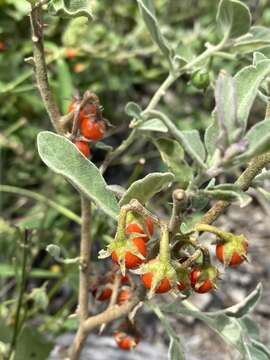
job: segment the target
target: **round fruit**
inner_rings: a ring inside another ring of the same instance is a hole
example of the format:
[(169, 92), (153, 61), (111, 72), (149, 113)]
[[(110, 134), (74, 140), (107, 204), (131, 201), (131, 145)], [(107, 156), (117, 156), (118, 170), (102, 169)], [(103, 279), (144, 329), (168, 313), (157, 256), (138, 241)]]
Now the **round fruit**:
[(205, 293), (213, 289), (213, 283), (211, 279), (207, 278), (200, 282), (201, 284), (198, 288), (197, 284), (198, 280), (202, 273), (203, 272), (199, 269), (193, 269), (190, 275), (190, 277), (191, 285), (194, 291), (198, 293)]
[(119, 292), (117, 300), (117, 304), (120, 305), (129, 300), (131, 296), (131, 290), (129, 289), (123, 289)]
[(81, 119), (80, 127), (80, 131), (83, 136), (88, 139), (96, 141), (100, 140), (104, 137), (105, 131), (105, 123), (102, 121), (94, 121), (90, 118), (88, 117), (84, 117), (86, 118)]
[(75, 144), (78, 149), (84, 156), (89, 157), (91, 153), (89, 145), (87, 142), (83, 141), (76, 140), (75, 143)]
[[(241, 256), (237, 251), (233, 251), (231, 256), (230, 261), (228, 264), (230, 266), (236, 266), (242, 263), (245, 259), (244, 255), (248, 254), (247, 253), (248, 247), (248, 243), (244, 241), (242, 250), (243, 252)], [(220, 262), (224, 264), (225, 262), (224, 256), (226, 244), (221, 243), (216, 246), (216, 255)]]
[(118, 347), (122, 349), (123, 350), (130, 350), (135, 348), (139, 342), (139, 340), (140, 340), (138, 336), (134, 336), (126, 334), (125, 332), (117, 331), (116, 331), (114, 335), (116, 343), (117, 343)]
[(70, 59), (74, 58), (78, 53), (78, 50), (73, 48), (66, 48), (65, 53), (66, 57)]
[[(171, 286), (170, 282), (167, 277), (164, 277), (160, 282), (158, 286), (155, 290), (155, 293), (164, 293), (168, 292), (171, 288)], [(141, 279), (144, 285), (147, 289), (150, 289), (152, 284), (153, 277), (153, 273), (151, 272), (146, 273), (142, 274)]]
[(103, 301), (105, 301), (110, 298), (110, 297), (112, 293), (112, 292), (111, 288), (105, 287), (104, 288), (99, 294), (98, 297), (96, 297), (98, 292), (98, 288), (93, 289), (92, 292), (92, 293), (96, 300)]
[[(132, 269), (137, 267), (143, 263), (143, 260), (129, 251), (128, 250), (125, 254), (125, 267), (129, 269)], [(136, 237), (131, 240), (137, 249), (139, 253), (141, 253), (145, 258), (147, 254), (147, 250), (146, 245), (143, 239), (139, 237)], [(115, 251), (112, 251), (112, 259), (115, 263), (119, 263), (119, 260), (117, 255)]]

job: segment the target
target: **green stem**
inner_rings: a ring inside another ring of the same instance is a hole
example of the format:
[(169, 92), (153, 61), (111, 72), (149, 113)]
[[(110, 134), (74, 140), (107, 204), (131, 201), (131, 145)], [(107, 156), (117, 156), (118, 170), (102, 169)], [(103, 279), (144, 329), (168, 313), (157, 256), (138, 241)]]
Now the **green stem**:
[[(192, 68), (213, 55), (215, 53), (223, 49), (227, 41), (227, 37), (224, 38), (218, 45), (209, 47), (209, 48), (192, 61), (184, 66), (174, 73), (170, 73), (161, 85), (153, 96), (148, 105), (142, 113), (143, 115), (154, 109), (158, 104), (161, 99), (165, 94), (168, 88), (178, 79), (186, 72), (191, 70)], [(131, 132), (126, 140), (117, 148), (109, 154), (100, 168), (102, 175), (106, 170), (111, 162), (118, 156), (128, 148), (137, 137), (137, 130), (135, 127)], [(131, 120), (135, 122), (135, 119)]]
[(160, 249), (159, 254), (159, 258), (163, 264), (167, 264), (170, 258), (169, 238), (169, 234), (168, 227), (166, 224), (162, 224), (161, 231)]
[(12, 193), (15, 194), (28, 197), (45, 204), (49, 206), (68, 218), (74, 221), (79, 224), (81, 224), (81, 218), (74, 213), (72, 211), (61, 205), (56, 203), (53, 201), (47, 198), (47, 197), (32, 191), (12, 186), (6, 185), (0, 185), (0, 192)]
[(196, 225), (195, 229), (200, 232), (209, 232), (216, 235), (222, 239), (225, 240), (230, 240), (232, 235), (232, 234), (225, 231), (212, 225), (204, 224), (200, 224), (200, 223)]
[(15, 322), (13, 336), (11, 342), (10, 349), (8, 357), (11, 360), (15, 354), (18, 336), (19, 334), (19, 330), (21, 329), (22, 325), (20, 319), (21, 310), (22, 306), (24, 293), (25, 293), (26, 283), (27, 276), (26, 275), (27, 260), (28, 256), (29, 245), (28, 240), (29, 242), (29, 232), (25, 229), (23, 244), (23, 253), (22, 268), (21, 281), (19, 294), (16, 312), (15, 318)]

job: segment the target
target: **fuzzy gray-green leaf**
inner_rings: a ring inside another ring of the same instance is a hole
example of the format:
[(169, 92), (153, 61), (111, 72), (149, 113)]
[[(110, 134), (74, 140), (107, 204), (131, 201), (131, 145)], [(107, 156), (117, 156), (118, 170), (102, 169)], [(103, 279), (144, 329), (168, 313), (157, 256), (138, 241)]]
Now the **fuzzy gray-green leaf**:
[(128, 203), (133, 199), (136, 199), (144, 205), (149, 199), (162, 190), (168, 186), (175, 178), (173, 174), (168, 172), (166, 173), (152, 173), (146, 176), (142, 179), (138, 180), (131, 185), (125, 194), (122, 198), (119, 204), (122, 206)]
[(115, 219), (118, 217), (119, 209), (116, 198), (111, 191), (107, 189), (105, 181), (96, 166), (79, 152), (73, 143), (64, 137), (48, 131), (44, 131), (39, 134), (37, 139), (39, 155), (45, 164), (56, 173), (62, 175), (74, 185), (81, 192), (95, 202), (97, 206), (110, 216)]
[(217, 21), (218, 25), (222, 28), (224, 34), (226, 34), (231, 38), (235, 38), (247, 33), (249, 30), (251, 23), (251, 15), (249, 9), (243, 2), (236, 0), (221, 0), (218, 7), (217, 17)]
[(50, 3), (50, 11), (56, 15), (59, 15), (63, 17), (77, 17), (84, 16), (89, 18), (93, 18), (92, 11), (91, 0), (52, 0)]
[(184, 152), (182, 147), (177, 141), (169, 139), (164, 138), (160, 138), (154, 142), (158, 149), (161, 155), (163, 162), (167, 165), (169, 170), (175, 175), (175, 179), (181, 188), (186, 188), (191, 180), (193, 176), (193, 172), (184, 159)]
[(246, 126), (250, 110), (257, 95), (257, 91), (259, 87), (262, 82), (270, 73), (270, 59), (260, 61), (256, 66), (251, 65), (244, 68), (237, 73), (235, 77), (237, 90), (236, 94), (237, 98), (237, 118), (239, 123), (242, 123), (243, 128), (246, 128)]

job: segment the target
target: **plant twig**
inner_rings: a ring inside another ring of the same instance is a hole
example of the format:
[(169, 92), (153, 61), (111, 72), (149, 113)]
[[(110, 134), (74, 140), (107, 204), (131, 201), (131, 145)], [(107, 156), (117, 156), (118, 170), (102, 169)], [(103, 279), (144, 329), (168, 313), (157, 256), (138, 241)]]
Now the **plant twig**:
[(17, 306), (15, 318), (14, 330), (13, 335), (10, 346), (10, 350), (7, 359), (12, 359), (16, 350), (17, 341), (20, 330), (22, 326), (21, 319), (21, 310), (23, 302), (23, 297), (25, 292), (27, 275), (27, 261), (29, 250), (29, 231), (25, 230), (24, 234), (23, 245), (22, 243), (23, 251), (22, 269), (21, 280), (20, 288)]
[(175, 235), (181, 224), (182, 220), (182, 215), (181, 211), (184, 207), (186, 202), (186, 195), (184, 190), (180, 189), (175, 189), (172, 195), (173, 201), (173, 206), (171, 218), (169, 223), (170, 241), (172, 241)]
[[(256, 157), (251, 160), (248, 166), (238, 179), (235, 184), (239, 186), (241, 190), (246, 191), (251, 184), (255, 176), (259, 174), (264, 167), (270, 162), (270, 152), (261, 155)], [(199, 223), (210, 224), (214, 222), (231, 204), (230, 202), (226, 201), (218, 201), (211, 209), (207, 211), (201, 219)]]
[(78, 314), (80, 322), (79, 328), (74, 339), (70, 349), (70, 359), (73, 360), (79, 359), (80, 354), (85, 340), (87, 336), (84, 331), (84, 323), (88, 317), (89, 293), (89, 287), (90, 265), (91, 243), (90, 229), (91, 225), (91, 202), (82, 195), (81, 198), (81, 208), (82, 226), (81, 231), (80, 254), (80, 262), (79, 285)]
[(43, 30), (42, 11), (42, 7), (40, 3), (39, 6), (34, 6), (30, 13), (30, 19), (32, 35), (33, 50), (33, 54), (35, 66), (35, 71), (38, 88), (45, 107), (50, 118), (52, 124), (55, 129), (58, 133), (63, 133), (63, 128), (60, 122), (61, 114), (58, 106), (56, 103), (51, 90), (48, 79), (46, 62), (45, 61), (45, 57), (43, 39)]

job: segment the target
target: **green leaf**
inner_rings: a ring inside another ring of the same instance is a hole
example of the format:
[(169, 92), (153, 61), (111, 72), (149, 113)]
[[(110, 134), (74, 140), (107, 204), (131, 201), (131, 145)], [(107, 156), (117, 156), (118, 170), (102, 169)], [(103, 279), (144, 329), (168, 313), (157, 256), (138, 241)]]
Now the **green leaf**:
[(168, 359), (171, 360), (185, 360), (185, 358), (182, 344), (181, 344), (179, 336), (177, 335), (167, 319), (166, 318), (158, 306), (155, 304), (147, 302), (147, 304), (150, 308), (151, 310), (155, 312), (156, 316), (158, 317), (166, 332), (170, 339), (170, 342), (168, 354)]
[(125, 107), (125, 111), (128, 116), (129, 114), (129, 116), (137, 119), (141, 117), (141, 114), (142, 110), (139, 105), (134, 102), (129, 102)]
[(71, 102), (72, 96), (74, 93), (74, 89), (72, 81), (72, 77), (68, 66), (65, 60), (58, 57), (57, 61), (57, 65), (58, 85), (58, 97), (61, 103), (61, 109), (63, 114), (67, 113), (69, 103)]
[(175, 178), (173, 174), (168, 172), (166, 173), (152, 173), (137, 181), (132, 184), (126, 192), (120, 201), (119, 205), (122, 206), (128, 203), (133, 199), (136, 199), (144, 205), (149, 199), (162, 190), (168, 186)]
[(37, 140), (39, 154), (44, 163), (56, 173), (62, 175), (67, 179), (80, 191), (87, 197), (95, 202), (97, 206), (103, 210), (107, 214), (116, 220), (119, 212), (119, 207), (116, 199), (112, 192), (106, 188), (107, 185), (104, 180), (98, 169), (94, 164), (81, 154), (74, 144), (64, 137), (47, 131), (39, 133)]
[(262, 285), (260, 282), (257, 286), (244, 300), (237, 304), (223, 310), (213, 313), (211, 314), (221, 314), (219, 313), (225, 314), (230, 317), (240, 318), (251, 312), (255, 307), (260, 300), (262, 293)]
[(175, 175), (175, 180), (181, 188), (186, 188), (191, 180), (192, 180), (193, 174), (192, 168), (188, 166), (184, 159), (184, 152), (182, 147), (177, 141), (163, 138), (160, 138), (154, 142), (158, 149), (161, 155), (163, 162), (167, 165), (169, 170)]
[(154, 6), (152, 0), (137, 0), (141, 14), (151, 36), (153, 41), (157, 44), (163, 54), (168, 60), (170, 64), (172, 63), (173, 51), (169, 45), (167, 41), (162, 34), (160, 30), (160, 27), (156, 18)]
[(232, 135), (237, 126), (237, 119), (236, 117), (237, 113), (237, 109), (236, 86), (236, 82), (234, 78), (224, 71), (219, 74), (216, 84), (215, 89), (216, 113), (219, 124), (221, 131), (222, 129), (225, 133), (222, 135), (227, 137), (230, 144), (234, 142)]
[[(38, 332), (35, 327), (25, 326), (22, 330), (17, 339), (17, 343), (15, 356), (12, 358), (15, 360), (26, 360), (30, 359), (37, 360), (44, 360), (48, 359), (48, 357), (53, 347), (53, 343), (47, 340), (46, 336)], [(5, 342), (11, 342), (11, 339), (13, 331), (12, 327), (6, 325), (6, 323), (0, 318), (0, 341)]]
[(252, 186), (256, 187), (259, 186), (263, 186), (265, 180), (269, 180), (270, 178), (270, 170), (263, 169), (261, 173), (254, 178), (252, 182)]
[(216, 315), (211, 315), (211, 313), (204, 313), (200, 311), (192, 304), (186, 301), (182, 301), (180, 302), (176, 300), (174, 303), (167, 305), (163, 305), (161, 308), (162, 311), (170, 313), (182, 315), (193, 316), (193, 317), (202, 321), (205, 323), (214, 331), (227, 343), (232, 346), (236, 349), (244, 356), (248, 355), (247, 354), (243, 337), (243, 330), (238, 320), (234, 318), (231, 318), (223, 314)]
[(189, 148), (190, 154), (193, 154), (194, 157), (199, 160), (200, 158), (200, 162), (203, 163), (205, 159), (206, 155), (205, 149), (200, 137), (199, 132), (198, 130), (185, 130), (181, 132), (183, 136), (185, 141), (184, 140), (185, 146)]
[(253, 65), (256, 66), (257, 66), (258, 63), (263, 60), (266, 60), (267, 58), (263, 53), (259, 52), (254, 52), (253, 55)]
[(241, 162), (246, 161), (250, 159), (255, 156), (262, 154), (270, 150), (270, 118), (268, 118), (256, 124), (249, 130), (244, 139), (248, 144), (247, 150), (242, 154), (235, 159), (236, 162)]
[(166, 133), (168, 132), (168, 129), (160, 119), (151, 119), (147, 121), (146, 121), (139, 125), (137, 129), (139, 130), (146, 131), (150, 131)]
[(217, 152), (217, 140), (219, 139), (220, 129), (217, 117), (216, 112), (212, 112), (212, 122), (207, 128), (205, 132), (204, 141), (205, 147), (207, 151), (207, 164), (210, 165), (214, 162), (215, 155)]
[(237, 41), (235, 43), (230, 49), (230, 52), (237, 53), (245, 54), (254, 52), (254, 51), (262, 49), (270, 45), (270, 31), (268, 28), (260, 26), (254, 26), (250, 29), (249, 33), (242, 37)]
[(246, 126), (250, 110), (256, 97), (258, 88), (262, 82), (270, 73), (270, 59), (260, 61), (256, 66), (251, 65), (244, 68), (237, 73), (235, 77), (237, 89), (237, 119), (239, 123), (243, 123), (243, 127), (246, 128)]
[(247, 33), (249, 31), (251, 23), (251, 15), (249, 9), (243, 2), (235, 0), (221, 0), (218, 7), (217, 16), (217, 21), (218, 25), (222, 28), (224, 34), (225, 34), (231, 38), (235, 38)]
[(93, 18), (93, 17), (92, 13), (91, 0), (52, 0), (50, 4), (50, 10), (53, 14), (58, 15), (64, 17), (79, 17), (83, 16), (89, 18), (89, 19)]
[(246, 193), (240, 189), (237, 185), (233, 184), (223, 184), (214, 187), (199, 191), (200, 193), (205, 195), (211, 199), (228, 201), (231, 202), (237, 201), (239, 204), (240, 208), (247, 206), (252, 200), (252, 198)]

